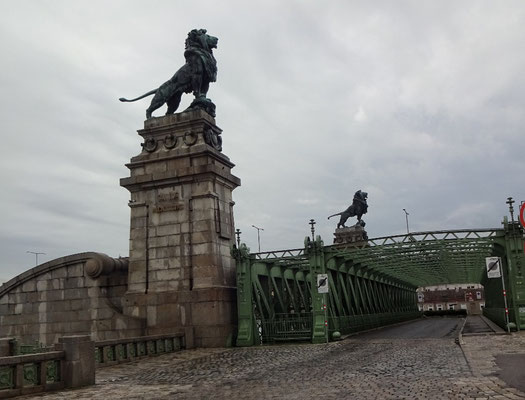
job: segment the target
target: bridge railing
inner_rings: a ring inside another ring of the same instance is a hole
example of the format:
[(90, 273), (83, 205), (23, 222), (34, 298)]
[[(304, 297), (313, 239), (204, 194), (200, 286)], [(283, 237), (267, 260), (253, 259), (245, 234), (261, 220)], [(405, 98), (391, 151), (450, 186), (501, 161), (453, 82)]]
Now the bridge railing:
[[(461, 229), (453, 230), (433, 231), (411, 232), (413, 233), (384, 236), (373, 238), (368, 238), (367, 241), (360, 245), (355, 243), (350, 244), (347, 248), (356, 249), (369, 247), (390, 245), (399, 244), (410, 244), (415, 242), (436, 241), (450, 240), (494, 238), (501, 236), (505, 230), (498, 228), (485, 228), (481, 229)], [(290, 249), (269, 251), (265, 252), (251, 253), (257, 260), (264, 260), (279, 259), (289, 257), (305, 256), (305, 248), (297, 248), (295, 249)], [(325, 246), (341, 249), (345, 249), (345, 245), (337, 244)]]
[[(54, 345), (54, 350), (41, 353), (0, 357), (0, 398), (6, 398), (66, 388), (73, 388), (95, 384), (95, 365), (93, 353), (95, 343), (86, 335), (59, 337), (59, 342)], [(4, 339), (2, 349), (4, 355), (7, 350), (5, 343), (11, 339)]]
[(409, 243), (427, 241), (470, 239), (492, 238), (501, 235), (502, 229), (494, 228), (485, 228), (483, 229), (463, 229), (443, 231), (431, 231), (415, 232), (406, 234), (392, 235), (368, 239), (368, 246), (381, 246), (389, 244)]
[(95, 372), (97, 367), (102, 367), (135, 360), (145, 357), (161, 355), (181, 350), (186, 346), (183, 333), (171, 333), (173, 334), (155, 335), (94, 342), (87, 336), (72, 336), (59, 338), (59, 342), (53, 345), (53, 349), (43, 347), (39, 344), (31, 345), (23, 351), (45, 351), (23, 355), (11, 355), (20, 351), (20, 346), (13, 346), (16, 341), (10, 338), (0, 339), (0, 355), (5, 355), (0, 357), (0, 398), (7, 398), (29, 394), (91, 385), (95, 383)]
[(154, 356), (179, 351), (185, 347), (184, 336), (182, 333), (171, 333), (173, 334), (155, 335), (111, 340), (99, 341), (95, 342), (95, 350), (94, 354), (97, 367), (103, 367), (125, 362), (129, 362), (143, 357)]
[(253, 255), (256, 259), (261, 260), (277, 259), (289, 257), (296, 257), (304, 255), (304, 247), (299, 249), (294, 249), (282, 250), (263, 252), (257, 253), (253, 253)]
[(61, 369), (66, 355), (65, 351), (48, 351), (50, 352), (14, 356), (0, 357), (0, 398), (6, 398), (29, 394), (33, 394), (46, 391), (58, 390), (66, 387)]
[(260, 321), (261, 329), (260, 335), (263, 343), (271, 343), (279, 341), (288, 341), (299, 340), (306, 341), (311, 339), (312, 327), (312, 313), (302, 313), (300, 314), (276, 314), (273, 319)]

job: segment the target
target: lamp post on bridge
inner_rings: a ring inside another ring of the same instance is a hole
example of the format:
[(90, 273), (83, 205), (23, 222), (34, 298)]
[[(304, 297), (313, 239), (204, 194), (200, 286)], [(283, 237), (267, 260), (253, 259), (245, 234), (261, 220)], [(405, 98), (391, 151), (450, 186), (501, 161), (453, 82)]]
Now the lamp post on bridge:
[(237, 248), (240, 248), (240, 236), (242, 232), (241, 233), (240, 229), (236, 229), (235, 236), (236, 234), (237, 240)]
[(515, 202), (512, 197), (508, 197), (507, 201), (505, 203), (509, 205), (509, 209), (511, 216), (511, 220), (513, 224), (514, 222), (514, 210), (513, 205)]
[(310, 219), (310, 221), (309, 223), (311, 226), (312, 242), (316, 241), (315, 240), (315, 227), (314, 227), (316, 223), (314, 219)]
[(260, 231), (264, 231), (264, 229), (256, 226), (254, 225), (251, 226), (255, 228), (256, 230), (257, 228), (258, 245), (258, 250), (259, 254), (261, 252), (260, 243)]
[(409, 234), (409, 228), (408, 217), (409, 213), (407, 212), (405, 208), (403, 208), (403, 212), (404, 211), (406, 216), (406, 220), (407, 234)]
[(30, 253), (35, 255), (35, 262), (36, 262), (35, 266), (38, 266), (38, 255), (44, 255), (47, 253), (40, 252), (26, 251), (26, 253)]
[[(518, 249), (519, 247), (519, 241), (516, 234), (515, 230), (514, 217), (514, 209), (513, 205), (515, 202), (512, 197), (508, 197), (506, 202), (509, 206), (509, 211), (511, 216), (512, 228), (512, 233), (514, 244)], [(520, 222), (523, 224), (523, 220), (524, 216), (522, 208), (523, 208), (523, 202), (520, 208), (518, 218), (518, 222)], [(517, 262), (517, 266), (518, 274), (521, 275), (521, 264)], [(525, 246), (523, 250), (525, 251)]]

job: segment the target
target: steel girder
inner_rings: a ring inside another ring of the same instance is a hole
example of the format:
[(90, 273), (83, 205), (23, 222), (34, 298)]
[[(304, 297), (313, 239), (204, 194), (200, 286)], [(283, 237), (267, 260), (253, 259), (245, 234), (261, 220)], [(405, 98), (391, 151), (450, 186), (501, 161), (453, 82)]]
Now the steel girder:
[[(412, 233), (371, 239), (361, 247), (340, 245), (324, 246), (320, 238), (315, 241), (306, 238), (304, 248), (253, 254), (243, 245), (233, 252), (237, 262), (238, 301), (239, 319), (238, 345), (250, 345), (263, 341), (302, 339), (310, 338), (314, 342), (320, 342), (336, 331), (343, 333), (370, 328), (417, 316), (417, 302), (415, 289), (420, 286), (448, 283), (463, 283), (486, 282), (487, 313), (497, 315), (502, 321), (499, 300), (502, 291), (495, 282), (487, 282), (485, 268), (485, 257), (495, 255), (503, 257), (504, 269), (508, 275), (511, 309), (519, 328), (519, 308), (524, 308), (522, 327), (525, 320), (525, 296), (525, 282), (520, 266), (525, 260), (518, 253), (523, 249), (523, 232), (513, 225), (512, 232), (505, 221), (503, 229), (460, 230)], [(325, 297), (316, 291), (317, 274), (328, 274), (329, 292)]]
[(334, 257), (341, 256), (362, 264), (373, 270), (389, 276), (394, 279), (414, 287), (431, 285), (443, 283), (464, 283), (481, 281), (484, 269), (485, 257), (489, 256), (494, 253), (494, 240), (503, 235), (503, 231), (498, 229), (485, 229), (481, 230), (464, 230), (425, 232), (369, 239), (367, 244), (359, 248), (352, 247), (330, 246), (330, 250)]

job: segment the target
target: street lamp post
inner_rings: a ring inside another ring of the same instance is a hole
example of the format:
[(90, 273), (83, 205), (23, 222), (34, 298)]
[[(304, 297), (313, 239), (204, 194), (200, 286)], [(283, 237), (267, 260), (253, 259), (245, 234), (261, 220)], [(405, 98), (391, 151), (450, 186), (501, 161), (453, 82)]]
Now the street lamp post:
[(256, 230), (257, 228), (258, 244), (258, 250), (259, 254), (261, 252), (260, 241), (260, 231), (264, 231), (264, 229), (256, 226), (254, 225), (251, 226), (255, 228)]
[(407, 212), (405, 208), (403, 208), (403, 212), (404, 211), (406, 216), (406, 220), (407, 234), (409, 234), (409, 228), (408, 217), (409, 213)]
[(508, 197), (507, 202), (506, 200), (506, 204), (510, 205), (509, 206), (509, 210), (511, 215), (511, 220), (514, 224), (514, 210), (513, 205), (515, 202), (512, 197)]
[(30, 253), (35, 255), (35, 260), (36, 264), (35, 264), (37, 267), (38, 263), (38, 255), (44, 255), (47, 253), (39, 252), (28, 251), (25, 253)]
[(240, 236), (242, 232), (241, 233), (240, 229), (236, 229), (236, 233), (235, 234), (237, 238), (237, 248), (240, 248)]
[(309, 223), (311, 226), (312, 242), (316, 241), (315, 240), (315, 230), (314, 226), (316, 223), (314, 219), (310, 219), (310, 222)]

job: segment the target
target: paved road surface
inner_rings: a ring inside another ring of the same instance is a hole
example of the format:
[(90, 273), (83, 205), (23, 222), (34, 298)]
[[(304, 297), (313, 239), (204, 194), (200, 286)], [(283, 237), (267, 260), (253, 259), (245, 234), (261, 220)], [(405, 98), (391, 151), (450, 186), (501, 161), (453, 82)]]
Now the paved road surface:
[(357, 335), (356, 338), (363, 339), (432, 339), (444, 338), (453, 339), (458, 337), (464, 319), (455, 317), (451, 318), (432, 317), (417, 320), (390, 327), (385, 328)]
[(396, 336), (408, 335), (409, 330), (386, 329), (382, 332), (386, 337), (372, 338), (380, 332), (353, 338), (338, 342), (318, 345), (302, 344), (225, 349), (199, 349), (173, 353), (136, 362), (98, 369), (97, 384), (88, 388), (51, 393), (25, 398), (40, 399), (91, 399), (95, 400), (182, 399), (359, 399), (512, 399), (525, 398), (525, 394), (510, 386), (497, 376), (498, 368), (494, 360), (494, 354), (525, 354), (525, 335), (478, 336), (465, 338), (462, 347), (455, 344), (453, 331), (455, 320), (435, 319), (439, 322), (420, 321), (406, 325), (420, 336), (435, 334), (438, 338), (423, 339), (385, 338), (397, 330)]
[(496, 357), (496, 363), (501, 370), (498, 372), (498, 376), (509, 385), (518, 389), (525, 393), (525, 354), (498, 354)]

